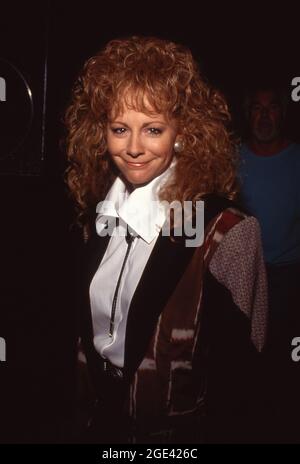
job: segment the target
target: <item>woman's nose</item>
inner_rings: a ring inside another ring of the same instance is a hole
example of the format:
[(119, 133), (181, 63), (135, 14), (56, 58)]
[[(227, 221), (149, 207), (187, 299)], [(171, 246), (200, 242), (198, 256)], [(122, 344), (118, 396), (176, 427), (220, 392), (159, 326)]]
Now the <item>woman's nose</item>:
[(144, 152), (143, 144), (142, 143), (139, 135), (132, 134), (128, 141), (127, 150), (127, 154), (134, 158), (135, 158), (143, 154)]

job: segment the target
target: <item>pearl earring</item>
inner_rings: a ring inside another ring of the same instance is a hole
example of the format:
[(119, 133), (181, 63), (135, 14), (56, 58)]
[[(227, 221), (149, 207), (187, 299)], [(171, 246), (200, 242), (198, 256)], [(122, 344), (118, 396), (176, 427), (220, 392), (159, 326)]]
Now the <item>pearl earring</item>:
[(175, 142), (174, 145), (174, 151), (177, 153), (179, 153), (183, 151), (184, 145), (183, 147), (183, 142), (179, 140)]

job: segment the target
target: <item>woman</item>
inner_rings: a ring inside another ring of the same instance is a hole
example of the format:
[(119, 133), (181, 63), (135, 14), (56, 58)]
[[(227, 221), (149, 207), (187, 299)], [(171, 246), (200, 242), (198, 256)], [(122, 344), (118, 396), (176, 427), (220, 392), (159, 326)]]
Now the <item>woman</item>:
[[(189, 50), (174, 43), (154, 38), (134, 37), (109, 42), (103, 50), (87, 61), (73, 91), (72, 100), (66, 114), (69, 166), (66, 180), (76, 201), (86, 243), (82, 268), (84, 285), (80, 325), (82, 345), (98, 402), (89, 427), (89, 440), (107, 442), (177, 443), (181, 442), (238, 441), (253, 438), (253, 403), (255, 398), (257, 353), (263, 348), (266, 325), (266, 290), (259, 229), (256, 220), (236, 208), (232, 201), (236, 193), (235, 168), (235, 146), (228, 128), (229, 114), (224, 98), (204, 81)], [(201, 231), (200, 200), (204, 201), (204, 241), (188, 243), (191, 228), (180, 226), (180, 217), (184, 218), (184, 226), (196, 223), (195, 236)], [(192, 204), (191, 215), (184, 212)], [(167, 208), (172, 202), (178, 209)]]

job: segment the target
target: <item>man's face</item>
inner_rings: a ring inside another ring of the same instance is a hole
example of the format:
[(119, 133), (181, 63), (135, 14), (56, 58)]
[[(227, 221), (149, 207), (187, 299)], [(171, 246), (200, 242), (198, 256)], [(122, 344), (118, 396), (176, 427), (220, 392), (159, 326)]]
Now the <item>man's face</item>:
[(267, 91), (259, 91), (255, 93), (251, 102), (250, 111), (250, 124), (252, 136), (259, 142), (268, 143), (275, 141), (279, 137), (283, 118), (283, 113), (280, 101), (273, 90)]

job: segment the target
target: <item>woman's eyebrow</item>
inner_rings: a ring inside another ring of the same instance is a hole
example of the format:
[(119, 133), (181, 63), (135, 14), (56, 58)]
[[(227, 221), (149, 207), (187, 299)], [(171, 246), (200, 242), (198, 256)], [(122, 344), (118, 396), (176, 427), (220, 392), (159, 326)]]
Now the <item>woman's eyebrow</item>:
[(128, 127), (129, 127), (127, 124), (121, 121), (115, 120), (109, 120), (109, 124), (117, 124), (122, 125)]
[[(146, 127), (153, 124), (159, 124), (166, 125), (166, 121), (154, 120), (152, 121), (147, 122), (143, 124), (142, 123), (142, 128)], [(114, 121), (109, 121), (110, 124), (119, 124), (124, 126), (129, 127), (128, 124), (127, 124), (124, 122), (116, 120), (117, 121), (113, 120)]]
[(166, 125), (166, 123), (167, 122), (158, 120), (154, 120), (143, 124), (142, 127), (144, 127), (154, 124), (159, 124)]

